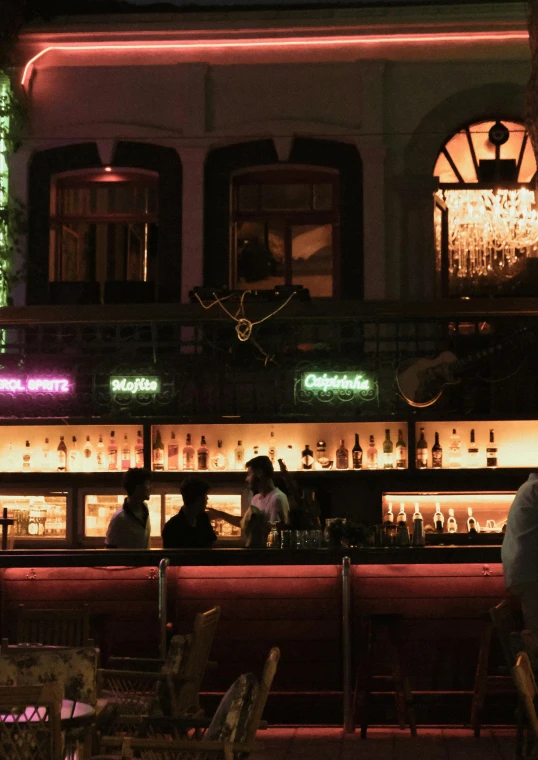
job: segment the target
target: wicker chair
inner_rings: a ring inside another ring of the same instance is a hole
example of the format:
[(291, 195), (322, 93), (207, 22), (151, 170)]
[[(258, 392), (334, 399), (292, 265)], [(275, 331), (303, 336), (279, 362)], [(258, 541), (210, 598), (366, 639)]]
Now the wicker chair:
[(117, 704), (120, 709), (121, 720), (128, 721), (129, 716), (137, 717), (151, 714), (178, 717), (188, 714), (200, 713), (199, 693), (202, 680), (206, 669), (211, 648), (220, 616), (220, 606), (196, 616), (192, 634), (185, 636), (173, 636), (166, 660), (154, 660), (154, 664), (161, 667), (160, 672), (148, 672), (148, 667), (152, 661), (147, 659), (140, 661), (132, 658), (114, 659), (114, 664), (123, 664), (132, 667), (140, 662), (141, 668), (137, 670), (121, 668), (107, 669), (99, 669), (98, 674), (102, 701)]
[(520, 652), (517, 657), (515, 665), (512, 668), (512, 675), (518, 694), (521, 703), (525, 711), (526, 717), (533, 736), (533, 750), (531, 754), (525, 752), (524, 756), (529, 757), (538, 757), (538, 717), (536, 713), (535, 701), (538, 691), (535, 678), (530, 660), (528, 656), (525, 652)]
[[(276, 671), (280, 655), (279, 648), (272, 648), (269, 654), (260, 682), (251, 674), (241, 676), (232, 686), (222, 700), (202, 740), (183, 739), (179, 740), (171, 738), (170, 732), (148, 738), (104, 737), (101, 743), (102, 749), (119, 748), (121, 754), (114, 756), (119, 760), (127, 760), (133, 757), (133, 751), (144, 760), (240, 760), (245, 760), (253, 750), (261, 749), (260, 745), (255, 745), (255, 738)], [(93, 758), (95, 760), (106, 756), (100, 755)]]
[(63, 760), (61, 732), (61, 686), (52, 683), (36, 687), (0, 687), (0, 757), (12, 760)]

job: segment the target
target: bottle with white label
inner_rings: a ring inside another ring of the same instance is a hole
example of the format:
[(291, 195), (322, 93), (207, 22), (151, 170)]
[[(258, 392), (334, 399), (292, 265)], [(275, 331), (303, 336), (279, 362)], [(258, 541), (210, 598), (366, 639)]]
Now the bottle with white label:
[(228, 466), (228, 458), (225, 453), (223, 448), (223, 444), (222, 440), (218, 440), (217, 449), (211, 457), (211, 466), (213, 470), (219, 471), (223, 471), (227, 470)]
[(454, 510), (453, 508), (449, 508), (449, 516), (447, 520), (447, 529), (448, 533), (456, 533), (457, 531), (457, 524), (456, 520), (454, 516)]
[(135, 468), (144, 468), (144, 453), (143, 440), (142, 435), (140, 429), (137, 433), (137, 437), (135, 447)]
[(340, 444), (336, 452), (336, 469), (348, 469), (349, 465), (349, 454), (348, 450), (345, 445), (344, 439), (340, 439)]
[(111, 431), (108, 449), (108, 467), (109, 471), (117, 471), (118, 467), (118, 453), (117, 446), (115, 438), (115, 431)]
[(385, 429), (385, 440), (383, 444), (383, 469), (394, 469), (394, 457), (393, 453), (394, 447), (393, 443), (390, 437), (390, 429)]
[(424, 434), (424, 428), (420, 428), (420, 436), (417, 442), (416, 447), (416, 469), (422, 469), (427, 468), (428, 464), (428, 448), (426, 440)]
[(96, 467), (97, 471), (102, 472), (108, 469), (108, 464), (107, 457), (103, 440), (102, 435), (99, 436), (96, 452)]
[(440, 509), (440, 503), (436, 501), (436, 510), (434, 516), (434, 522), (435, 532), (442, 533), (444, 529), (444, 516)]
[[(153, 446), (152, 456), (153, 460), (153, 469), (156, 471), (164, 471), (164, 445), (162, 441), (160, 430), (158, 429), (156, 432), (156, 437)], [(122, 451), (122, 470), (123, 468), (123, 449)], [(129, 460), (130, 458), (130, 451), (129, 453)]]
[(313, 451), (310, 449), (309, 444), (306, 444), (304, 450), (302, 451), (302, 455), (301, 459), (302, 463), (302, 469), (309, 470), (313, 469), (314, 460)]
[(197, 456), (198, 470), (206, 471), (209, 467), (209, 452), (208, 448), (206, 444), (205, 436), (201, 436), (201, 442), (199, 447), (197, 451)]
[(121, 451), (121, 467), (123, 471), (128, 470), (131, 466), (131, 450), (129, 442), (128, 436), (129, 435), (125, 434), (123, 443)]
[(457, 434), (456, 429), (453, 429), (450, 438), (449, 442), (448, 457), (448, 462), (449, 468), (461, 468), (461, 445), (460, 436)]
[(373, 435), (370, 435), (369, 440), (369, 446), (366, 453), (367, 469), (374, 470), (378, 468), (378, 451), (375, 445), (375, 439)]
[(244, 448), (241, 440), (239, 440), (234, 450), (234, 469), (237, 471), (241, 471), (245, 469), (245, 465)]
[(178, 444), (176, 438), (176, 434), (172, 430), (169, 442), (167, 448), (167, 467), (168, 471), (174, 471), (178, 470), (179, 460), (179, 453)]
[(392, 503), (388, 502), (387, 509), (383, 517), (383, 523), (387, 525), (391, 525), (394, 524), (394, 515), (392, 509)]
[(72, 437), (72, 442), (68, 457), (68, 470), (71, 472), (76, 472), (80, 471), (80, 453), (77, 444), (77, 440), (75, 436)]
[(475, 534), (479, 531), (479, 526), (476, 520), (473, 516), (471, 507), (468, 507), (467, 530), (469, 534)]
[(23, 450), (22, 463), (22, 470), (25, 472), (29, 472), (31, 469), (31, 452), (30, 443), (27, 439)]
[(442, 455), (443, 451), (439, 441), (439, 433), (435, 431), (435, 440), (434, 444), (432, 448), (432, 469), (442, 469)]
[(497, 456), (497, 447), (495, 443), (494, 432), (491, 428), (489, 435), (489, 443), (486, 449), (486, 466), (489, 468), (496, 468), (498, 463)]
[(183, 449), (182, 454), (182, 463), (184, 471), (194, 471), (195, 454), (195, 450), (191, 442), (191, 434), (186, 434), (186, 443)]
[(395, 465), (396, 469), (406, 469), (407, 465), (407, 447), (405, 442), (403, 438), (402, 430), (398, 430), (398, 438), (396, 443), (395, 452)]
[(407, 518), (405, 510), (405, 503), (401, 501), (400, 506), (400, 510), (397, 516), (397, 524), (403, 523), (406, 524), (407, 522)]
[(480, 467), (479, 454), (479, 450), (476, 444), (475, 439), (475, 430), (471, 428), (470, 435), (470, 441), (467, 453), (468, 457), (467, 458), (468, 468), (476, 468)]
[(90, 437), (88, 434), (86, 437), (86, 441), (83, 447), (82, 456), (82, 465), (83, 471), (87, 472), (91, 472), (93, 469), (93, 447), (90, 441)]
[(41, 451), (41, 468), (43, 472), (49, 472), (53, 469), (50, 451), (50, 447), (49, 438), (45, 438), (44, 444)]

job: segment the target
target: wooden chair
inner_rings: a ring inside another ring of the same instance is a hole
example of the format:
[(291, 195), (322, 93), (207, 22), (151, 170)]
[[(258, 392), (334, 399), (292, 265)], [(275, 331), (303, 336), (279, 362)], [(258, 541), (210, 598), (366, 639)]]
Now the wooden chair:
[(0, 757), (10, 760), (62, 760), (61, 713), (62, 689), (57, 683), (34, 687), (0, 687)]
[(17, 613), (16, 636), (16, 643), (49, 645), (47, 646), (94, 647), (94, 641), (89, 636), (89, 608), (87, 604), (81, 609), (50, 610), (46, 609), (26, 609), (23, 605), (19, 605)]
[[(254, 742), (256, 735), (277, 668), (280, 655), (278, 647), (270, 650), (259, 684), (251, 673), (239, 678), (225, 695), (204, 737), (200, 740), (185, 739), (181, 740), (170, 738), (170, 734), (147, 738), (103, 737), (102, 748), (121, 748), (121, 754), (117, 756), (118, 760), (126, 760), (133, 757), (133, 750), (137, 756), (147, 760), (231, 760), (246, 759), (251, 752), (262, 748)], [(238, 685), (243, 698), (238, 700)]]
[(171, 642), (167, 658), (164, 662), (160, 660), (153, 661), (157, 666), (161, 665), (161, 672), (148, 672), (148, 666), (152, 660), (143, 659), (139, 670), (128, 669), (139, 662), (136, 658), (114, 659), (114, 664), (125, 664), (129, 668), (102, 669), (97, 672), (104, 701), (119, 704), (122, 719), (132, 716), (148, 715), (156, 710), (170, 717), (180, 717), (186, 714), (200, 713), (199, 693), (202, 680), (206, 669), (211, 648), (220, 616), (220, 606), (196, 616), (192, 634), (185, 636), (174, 636)]
[[(505, 599), (499, 604), (489, 610), (489, 620), (486, 620), (481, 637), (474, 684), (470, 724), (476, 737), (480, 736), (482, 716), (488, 686), (506, 686), (512, 668), (515, 662), (515, 657), (511, 643), (511, 633), (522, 631), (523, 623), (521, 614), (510, 599)], [(497, 669), (495, 673), (489, 674), (489, 664), (492, 638), (494, 630), (497, 635), (502, 651), (505, 664)], [(522, 727), (518, 722), (518, 747), (520, 744)], [(508, 683), (509, 691), (512, 687)]]
[(520, 701), (525, 711), (526, 716), (534, 738), (534, 750), (531, 755), (524, 756), (538, 757), (538, 718), (535, 707), (534, 701), (538, 692), (535, 678), (529, 657), (525, 652), (520, 652), (517, 657), (516, 662), (511, 671)]

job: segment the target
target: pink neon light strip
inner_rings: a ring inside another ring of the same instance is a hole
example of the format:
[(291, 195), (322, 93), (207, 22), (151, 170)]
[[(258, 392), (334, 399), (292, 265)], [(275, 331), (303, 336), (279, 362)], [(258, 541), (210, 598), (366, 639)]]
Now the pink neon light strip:
[(153, 50), (202, 50), (280, 48), (337, 46), (445, 43), (527, 41), (529, 34), (525, 31), (507, 32), (432, 33), (428, 34), (348, 36), (258, 39), (228, 40), (222, 41), (216, 40), (169, 43), (84, 44), (54, 45), (46, 47), (30, 59), (25, 66), (21, 82), (25, 86), (36, 61), (52, 51), (76, 52), (89, 51)]
[(67, 393), (71, 390), (71, 382), (65, 378), (57, 377), (46, 378), (40, 377), (32, 377), (24, 378), (12, 376), (0, 377), (0, 392), (19, 393), (32, 393), (45, 392), (58, 394)]

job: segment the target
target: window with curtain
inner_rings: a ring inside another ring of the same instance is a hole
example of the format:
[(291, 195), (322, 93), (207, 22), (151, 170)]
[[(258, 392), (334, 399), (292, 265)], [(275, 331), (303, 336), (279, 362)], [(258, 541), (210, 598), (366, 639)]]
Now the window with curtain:
[(439, 189), (434, 198), (434, 223), (438, 290), (441, 296), (479, 297), (487, 296), (538, 295), (538, 216), (535, 203), (534, 184), (536, 164), (529, 137), (522, 123), (496, 120), (471, 124), (452, 136), (440, 150), (433, 173), (439, 178)]
[(251, 170), (237, 174), (233, 179), (232, 194), (233, 215), (232, 224), (233, 252), (230, 277), (232, 288), (243, 290), (273, 289), (277, 285), (301, 285), (309, 290), (312, 297), (337, 297), (339, 293), (339, 192), (338, 175), (336, 171), (286, 167), (273, 169)]

